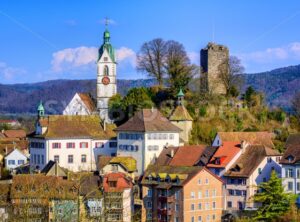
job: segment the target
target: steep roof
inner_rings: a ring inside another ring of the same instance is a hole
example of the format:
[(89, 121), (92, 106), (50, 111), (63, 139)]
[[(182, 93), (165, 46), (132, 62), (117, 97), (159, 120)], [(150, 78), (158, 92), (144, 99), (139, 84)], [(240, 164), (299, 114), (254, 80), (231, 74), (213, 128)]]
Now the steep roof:
[[(132, 188), (133, 186), (133, 184), (131, 178), (126, 176), (124, 173), (111, 173), (104, 175), (103, 182), (103, 187), (105, 192), (120, 192), (124, 191), (124, 189)], [(117, 186), (111, 186), (111, 183), (109, 182), (115, 182), (115, 185)]]
[(274, 145), (272, 141), (273, 134), (268, 132), (218, 132), (218, 134), (223, 142), (226, 141), (246, 141), (251, 144), (254, 145), (262, 145), (274, 148)]
[(98, 197), (98, 198), (102, 196), (100, 189), (100, 180), (99, 176), (91, 174), (87, 175), (85, 175), (81, 178), (80, 179), (80, 195), (85, 197), (86, 198), (94, 198)]
[(104, 139), (110, 139), (116, 137), (116, 133), (112, 130), (116, 127), (114, 124), (106, 124), (106, 131), (101, 124), (101, 118), (97, 115), (51, 115), (40, 119), (39, 124), (43, 127), (47, 127), (47, 131), (42, 135), (38, 135), (34, 134), (29, 136), (33, 137), (51, 138), (83, 138)]
[[(222, 146), (219, 147), (216, 152), (211, 159), (207, 165), (207, 167), (225, 168), (230, 161), (241, 151), (241, 147), (240, 142), (233, 142), (225, 141)], [(220, 159), (220, 164), (217, 164), (215, 160)]]
[(123, 166), (128, 172), (133, 172), (137, 170), (136, 164), (136, 160), (132, 157), (122, 156), (113, 157), (107, 156), (98, 156), (99, 169), (101, 169), (107, 165), (110, 164), (119, 164)]
[(282, 158), (281, 159), (281, 163), (284, 164), (291, 164), (296, 163), (300, 161), (300, 134), (291, 134), (288, 138), (285, 144), (285, 151)]
[(26, 138), (26, 132), (23, 130), (6, 130), (2, 133), (6, 136), (4, 137), (11, 138)]
[(125, 131), (144, 132), (152, 132), (159, 131), (178, 132), (182, 131), (178, 127), (174, 125), (166, 118), (156, 109), (143, 109), (142, 111), (136, 112), (134, 116), (127, 121), (127, 122), (115, 129), (115, 131)]
[(233, 165), (224, 175), (224, 176), (235, 177), (249, 177), (253, 172), (259, 165), (263, 160), (265, 157), (272, 156), (280, 156), (279, 152), (273, 149), (266, 147), (262, 145), (249, 145), (244, 152), (237, 160)]
[(41, 173), (42, 173), (48, 176), (54, 176), (67, 177), (67, 174), (64, 169), (61, 168), (57, 162), (50, 160), (42, 170)]
[(86, 93), (78, 93), (78, 94), (82, 101), (90, 112), (92, 113), (92, 112), (96, 111), (96, 105), (93, 99), (90, 94)]
[[(185, 145), (187, 146), (174, 147), (170, 147), (164, 148), (159, 156), (156, 161), (156, 164), (159, 165), (182, 166), (192, 166), (199, 165), (204, 166), (209, 160), (215, 152), (216, 151), (216, 147), (209, 147), (205, 145)], [(173, 156), (172, 158), (172, 154), (173, 152)]]
[(178, 105), (172, 113), (170, 117), (169, 118), (170, 121), (193, 121), (193, 119), (190, 115), (186, 108), (182, 105)]

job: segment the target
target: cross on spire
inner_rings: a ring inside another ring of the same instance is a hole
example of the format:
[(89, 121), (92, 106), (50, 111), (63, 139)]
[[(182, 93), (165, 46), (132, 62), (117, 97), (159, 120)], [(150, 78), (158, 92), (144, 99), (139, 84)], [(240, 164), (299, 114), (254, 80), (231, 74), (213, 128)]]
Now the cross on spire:
[(105, 23), (106, 29), (109, 23), (109, 20), (107, 16), (105, 19)]

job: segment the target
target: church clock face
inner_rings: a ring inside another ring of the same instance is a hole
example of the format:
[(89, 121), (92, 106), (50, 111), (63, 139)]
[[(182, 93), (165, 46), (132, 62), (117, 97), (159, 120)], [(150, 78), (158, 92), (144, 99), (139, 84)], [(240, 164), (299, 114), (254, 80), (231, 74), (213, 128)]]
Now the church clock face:
[(110, 82), (110, 81), (109, 77), (106, 76), (102, 78), (102, 82), (104, 85), (108, 85)]

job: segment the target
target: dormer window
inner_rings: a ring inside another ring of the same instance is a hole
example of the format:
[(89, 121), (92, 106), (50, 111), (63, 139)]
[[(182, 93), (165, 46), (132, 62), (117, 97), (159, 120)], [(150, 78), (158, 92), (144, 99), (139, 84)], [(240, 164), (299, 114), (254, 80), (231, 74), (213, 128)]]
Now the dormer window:
[(215, 162), (216, 165), (220, 165), (221, 162), (219, 157), (216, 157)]
[(294, 160), (294, 157), (291, 155), (290, 154), (287, 158), (288, 161), (291, 162)]
[(168, 184), (169, 183), (171, 182), (171, 179), (169, 175), (168, 175), (165, 180)]

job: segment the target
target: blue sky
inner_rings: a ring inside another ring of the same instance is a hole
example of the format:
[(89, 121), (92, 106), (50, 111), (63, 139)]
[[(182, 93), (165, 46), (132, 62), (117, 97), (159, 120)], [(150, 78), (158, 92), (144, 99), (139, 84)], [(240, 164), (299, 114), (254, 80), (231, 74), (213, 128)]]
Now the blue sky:
[(199, 64), (199, 52), (210, 40), (229, 46), (231, 54), (240, 57), (248, 73), (265, 71), (284, 66), (300, 64), (300, 2), (296, 0), (285, 1), (277, 0), (252, 0), (245, 1), (229, 0), (225, 1), (209, 0), (125, 0), (105, 0), (80, 0), (42, 0), (0, 0), (0, 25), (1, 29), (0, 42), (0, 83), (12, 83), (35, 82), (53, 79), (90, 79), (96, 77), (95, 57), (97, 48), (101, 45), (104, 28), (103, 19), (108, 16), (112, 21), (109, 27), (111, 34), (111, 40), (119, 55), (118, 78), (126, 79), (143, 78), (146, 76), (135, 71), (135, 54), (139, 49), (142, 43), (157, 37), (175, 40), (183, 43), (193, 63)]

